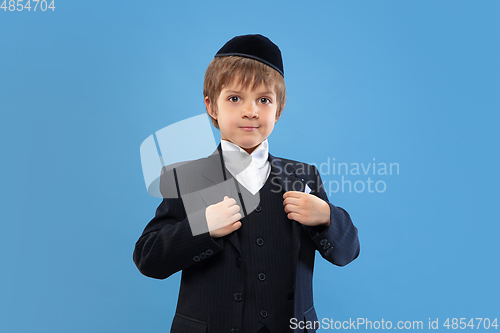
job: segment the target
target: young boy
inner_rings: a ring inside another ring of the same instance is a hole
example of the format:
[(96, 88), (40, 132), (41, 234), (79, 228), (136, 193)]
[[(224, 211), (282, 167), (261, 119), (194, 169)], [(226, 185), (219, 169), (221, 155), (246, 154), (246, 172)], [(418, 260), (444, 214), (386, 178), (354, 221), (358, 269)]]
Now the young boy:
[(357, 231), (346, 211), (329, 203), (318, 170), (313, 166), (291, 160), (274, 157), (270, 154), (267, 138), (271, 133), (282, 112), (286, 97), (283, 66), (279, 48), (266, 37), (259, 35), (245, 35), (233, 38), (220, 49), (207, 69), (204, 85), (205, 105), (213, 123), (221, 131), (221, 143), (215, 153), (209, 157), (163, 171), (161, 181), (161, 191), (164, 197), (153, 220), (147, 225), (135, 248), (134, 261), (141, 272), (147, 276), (163, 279), (182, 269), (182, 275), (177, 309), (171, 329), (171, 333), (230, 333), (257, 333), (316, 332), (316, 327), (311, 324), (317, 319), (313, 304), (312, 281), (315, 250), (334, 265), (345, 266), (359, 255)]

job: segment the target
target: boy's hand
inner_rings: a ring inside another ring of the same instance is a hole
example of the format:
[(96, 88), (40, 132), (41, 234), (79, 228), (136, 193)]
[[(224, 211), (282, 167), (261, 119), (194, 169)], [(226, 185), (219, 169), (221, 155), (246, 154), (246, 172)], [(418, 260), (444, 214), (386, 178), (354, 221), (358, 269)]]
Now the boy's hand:
[(233, 232), (241, 227), (241, 223), (239, 220), (241, 219), (240, 208), (236, 203), (235, 199), (225, 196), (223, 201), (207, 207), (205, 213), (206, 218), (210, 235), (214, 238), (222, 237)]
[(289, 191), (283, 194), (284, 201), (283, 203), (285, 212), (288, 214), (287, 217), (296, 221), (304, 225), (311, 226), (324, 225), (329, 228), (330, 224), (330, 207), (328, 203), (321, 199), (311, 194), (295, 191)]

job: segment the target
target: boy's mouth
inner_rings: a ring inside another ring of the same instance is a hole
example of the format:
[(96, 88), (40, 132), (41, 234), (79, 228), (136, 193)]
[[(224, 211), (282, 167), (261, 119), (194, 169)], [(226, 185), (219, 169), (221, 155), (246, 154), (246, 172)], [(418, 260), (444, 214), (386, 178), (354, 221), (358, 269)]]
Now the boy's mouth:
[(241, 129), (245, 131), (252, 131), (257, 129), (259, 127), (249, 126), (240, 126), (240, 130)]

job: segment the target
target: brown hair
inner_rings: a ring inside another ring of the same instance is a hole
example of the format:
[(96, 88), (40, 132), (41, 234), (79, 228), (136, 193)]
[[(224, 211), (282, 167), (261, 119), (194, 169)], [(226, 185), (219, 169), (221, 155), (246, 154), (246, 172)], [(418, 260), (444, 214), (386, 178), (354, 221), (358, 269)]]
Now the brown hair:
[[(205, 74), (203, 95), (209, 99), (212, 106), (213, 111), (217, 113), (217, 100), (224, 86), (231, 84), (238, 78), (237, 84), (241, 84), (244, 89), (250, 87), (253, 89), (263, 84), (268, 88), (273, 88), (277, 98), (277, 119), (280, 117), (286, 101), (286, 89), (283, 76), (277, 71), (271, 67), (259, 61), (247, 58), (236, 56), (229, 56), (225, 57), (215, 57), (209, 65)], [(217, 120), (211, 117), (213, 125), (217, 128), (219, 128)]]

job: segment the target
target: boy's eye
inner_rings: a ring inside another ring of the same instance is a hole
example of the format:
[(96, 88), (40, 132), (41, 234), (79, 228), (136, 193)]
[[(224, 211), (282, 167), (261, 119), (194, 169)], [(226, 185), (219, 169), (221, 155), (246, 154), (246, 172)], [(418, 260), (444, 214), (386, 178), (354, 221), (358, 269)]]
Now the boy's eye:
[(229, 99), (229, 101), (234, 102), (235, 102), (235, 103), (240, 101), (240, 98), (236, 96), (231, 96)]
[(260, 98), (259, 102), (263, 104), (267, 104), (271, 103), (271, 100), (269, 98), (262, 97), (264, 98)]

